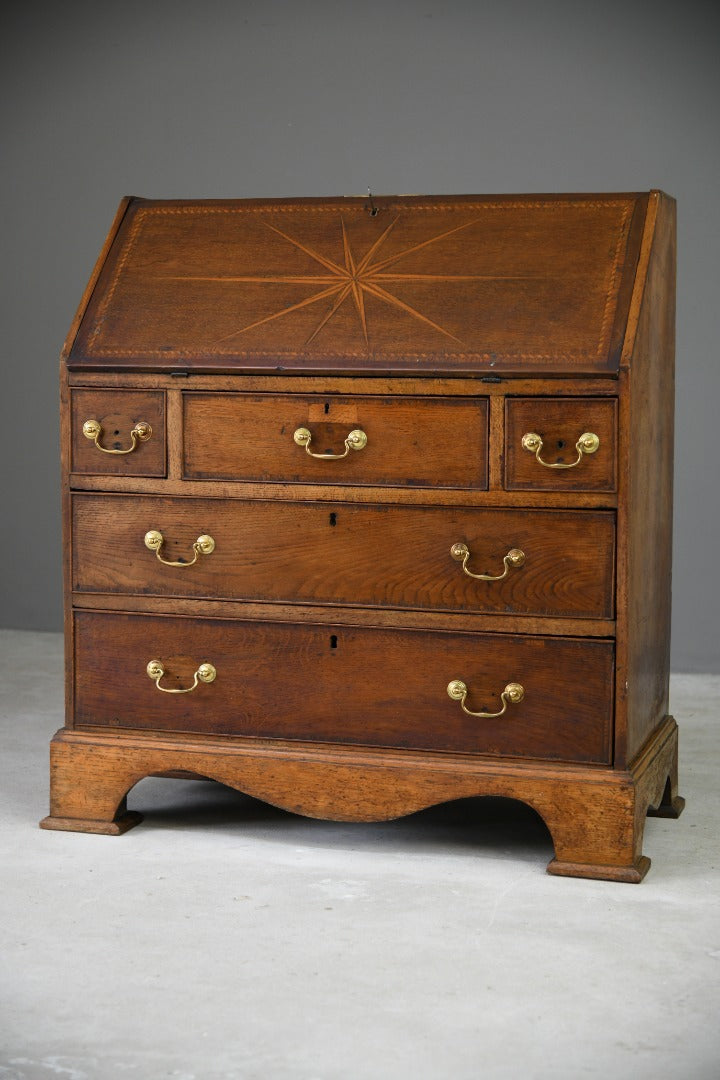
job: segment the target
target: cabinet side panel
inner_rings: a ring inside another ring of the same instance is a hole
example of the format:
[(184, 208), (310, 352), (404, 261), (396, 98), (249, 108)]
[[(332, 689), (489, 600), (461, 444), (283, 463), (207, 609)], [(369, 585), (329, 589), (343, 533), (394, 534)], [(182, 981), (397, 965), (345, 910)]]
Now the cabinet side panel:
[(616, 749), (619, 761), (630, 761), (667, 714), (670, 644), (674, 403), (675, 277), (676, 251), (675, 200), (658, 193), (657, 217), (650, 263), (629, 372), (626, 445), (627, 461), (625, 496), (628, 500), (625, 551), (627, 582), (625, 625), (627, 633), (627, 744)]
[(65, 657), (65, 725), (70, 728), (73, 724), (74, 708), (73, 656), (74, 652), (72, 606), (72, 518), (69, 485), (69, 475), (71, 450), (70, 417), (68, 374), (65, 361), (61, 359), (60, 368), (60, 455), (63, 568), (64, 651)]

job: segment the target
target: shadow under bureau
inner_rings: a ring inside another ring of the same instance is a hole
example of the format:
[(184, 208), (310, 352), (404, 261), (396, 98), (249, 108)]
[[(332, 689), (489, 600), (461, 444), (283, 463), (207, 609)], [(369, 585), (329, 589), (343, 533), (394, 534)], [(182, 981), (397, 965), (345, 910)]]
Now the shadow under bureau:
[(672, 475), (675, 229), (673, 199), (651, 194), (357, 198), (123, 202), (69, 334), (61, 362), (67, 693), (66, 725), (51, 742), (51, 828), (117, 834), (142, 820), (126, 803), (127, 792), (145, 776), (209, 777), (302, 815), (345, 821), (384, 821), (450, 799), (491, 794), (524, 801), (542, 815), (556, 848), (551, 873), (639, 882), (650, 864), (641, 847), (645, 815), (677, 816), (677, 728), (668, 711)]

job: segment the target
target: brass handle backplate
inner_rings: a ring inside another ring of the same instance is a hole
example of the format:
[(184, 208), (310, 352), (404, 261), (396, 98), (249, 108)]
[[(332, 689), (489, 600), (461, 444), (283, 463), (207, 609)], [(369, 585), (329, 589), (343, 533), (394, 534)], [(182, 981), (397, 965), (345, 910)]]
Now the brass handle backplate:
[(165, 668), (160, 660), (151, 660), (148, 664), (146, 670), (148, 675), (155, 683), (157, 689), (165, 693), (178, 694), (191, 692), (198, 686), (198, 682), (211, 683), (216, 679), (217, 673), (215, 667), (210, 663), (202, 663), (195, 672), (192, 686), (185, 688), (173, 689), (162, 687), (160, 681), (165, 673)]
[(447, 687), (448, 696), (453, 700), (458, 700), (464, 712), (470, 716), (482, 718), (494, 718), (502, 716), (506, 711), (509, 703), (518, 704), (523, 700), (525, 693), (524, 688), (521, 684), (514, 682), (508, 683), (501, 694), (502, 708), (497, 712), (492, 713), (480, 712), (474, 712), (467, 708), (465, 703), (468, 693), (467, 685), (462, 680), (452, 680)]
[(312, 437), (311, 433), (306, 427), (301, 427), (295, 430), (293, 437), (296, 444), (304, 448), (307, 454), (314, 458), (322, 460), (338, 460), (346, 457), (350, 450), (359, 451), (365, 448), (369, 439), (365, 432), (359, 429), (352, 430), (344, 440), (345, 450), (342, 454), (324, 453), (313, 452), (310, 448)]
[(194, 553), (192, 560), (187, 562), (181, 561), (172, 561), (164, 559), (160, 552), (165, 539), (159, 530), (150, 530), (145, 534), (144, 541), (146, 547), (150, 550), (155, 552), (158, 559), (163, 565), (175, 567), (190, 567), (196, 562), (200, 554), (208, 555), (215, 550), (215, 542), (212, 536), (205, 534), (200, 535), (194, 543), (192, 549)]
[(521, 567), (525, 561), (525, 554), (521, 549), (511, 548), (503, 558), (504, 570), (500, 575), (477, 574), (470, 571), (467, 567), (467, 563), (470, 556), (470, 551), (466, 544), (460, 542), (454, 544), (450, 550), (451, 558), (462, 562), (462, 568), (465, 574), (474, 579), (488, 581), (500, 581), (507, 577), (511, 567)]
[(586, 432), (580, 436), (575, 445), (578, 456), (575, 461), (568, 463), (549, 463), (543, 460), (540, 456), (543, 446), (543, 439), (536, 433), (530, 432), (523, 435), (522, 440), (522, 448), (534, 454), (539, 463), (545, 467), (553, 469), (567, 469), (575, 467), (580, 463), (584, 455), (594, 454), (599, 448), (600, 440), (596, 433)]
[(83, 434), (88, 439), (101, 451), (108, 454), (119, 455), (129, 454), (135, 449), (138, 443), (148, 441), (152, 435), (152, 428), (150, 424), (145, 422), (138, 422), (130, 432), (131, 446), (125, 449), (112, 449), (101, 446), (99, 440), (103, 430), (101, 425), (96, 419), (89, 419), (83, 423)]

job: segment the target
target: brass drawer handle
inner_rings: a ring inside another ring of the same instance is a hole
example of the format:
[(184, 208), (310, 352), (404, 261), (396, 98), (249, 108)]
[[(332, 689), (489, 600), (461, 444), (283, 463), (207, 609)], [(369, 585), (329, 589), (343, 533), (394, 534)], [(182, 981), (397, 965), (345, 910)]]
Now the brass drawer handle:
[(347, 436), (344, 442), (345, 450), (343, 454), (323, 453), (316, 453), (310, 450), (312, 435), (307, 428), (301, 427), (295, 430), (293, 437), (296, 444), (305, 448), (306, 453), (311, 457), (322, 460), (337, 460), (345, 458), (351, 450), (360, 451), (366, 447), (368, 440), (366, 433), (359, 429), (352, 430)]
[(157, 689), (163, 692), (173, 694), (178, 694), (191, 692), (198, 686), (198, 682), (211, 683), (216, 679), (217, 673), (215, 667), (209, 663), (202, 663), (195, 672), (193, 684), (190, 688), (172, 689), (165, 688), (160, 685), (160, 681), (165, 673), (164, 667), (161, 661), (157, 660), (151, 660), (148, 664), (146, 670), (148, 675), (155, 683)]
[(507, 684), (501, 695), (503, 706), (501, 710), (495, 713), (475, 712), (468, 709), (465, 704), (468, 692), (466, 684), (460, 680), (452, 680), (447, 687), (448, 696), (452, 699), (459, 701), (464, 712), (470, 716), (484, 718), (493, 718), (502, 716), (506, 711), (509, 703), (516, 704), (522, 701), (525, 693), (524, 688), (521, 684), (513, 682)]
[(451, 558), (462, 562), (462, 568), (465, 574), (474, 579), (486, 581), (500, 581), (507, 577), (511, 567), (521, 567), (525, 561), (526, 555), (521, 549), (511, 548), (503, 558), (504, 570), (500, 575), (476, 574), (471, 572), (467, 567), (467, 563), (470, 556), (470, 552), (466, 544), (460, 542), (453, 545), (450, 550)]
[(131, 453), (135, 449), (138, 442), (144, 442), (150, 439), (152, 432), (151, 424), (144, 422), (138, 422), (130, 432), (131, 446), (126, 449), (109, 449), (100, 445), (99, 440), (103, 430), (98, 420), (90, 419), (83, 424), (83, 433), (86, 438), (93, 442), (98, 449), (107, 454), (122, 455)]
[(532, 453), (540, 464), (550, 469), (569, 469), (577, 466), (585, 455), (593, 454), (599, 449), (600, 439), (595, 433), (585, 432), (580, 436), (575, 445), (578, 455), (577, 459), (570, 463), (549, 463), (542, 460), (540, 453), (543, 447), (543, 440), (538, 434), (530, 432), (523, 435), (522, 440), (522, 448)]
[(157, 530), (150, 530), (145, 534), (144, 541), (146, 547), (150, 550), (155, 552), (158, 559), (163, 565), (175, 567), (189, 567), (195, 564), (200, 554), (208, 555), (215, 550), (215, 541), (210, 535), (204, 534), (199, 536), (193, 545), (194, 556), (190, 562), (165, 560), (161, 555), (160, 550), (164, 542), (164, 538), (161, 532)]

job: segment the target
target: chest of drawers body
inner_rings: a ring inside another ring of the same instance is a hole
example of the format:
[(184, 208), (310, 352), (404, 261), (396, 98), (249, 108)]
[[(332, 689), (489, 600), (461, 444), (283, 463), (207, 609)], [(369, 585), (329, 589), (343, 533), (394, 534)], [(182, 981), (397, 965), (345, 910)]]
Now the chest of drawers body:
[(51, 745), (51, 812), (43, 827), (119, 834), (141, 820), (126, 804), (127, 791), (149, 774), (209, 777), (303, 815), (347, 821), (387, 820), (449, 799), (493, 794), (523, 800), (544, 818), (556, 847), (551, 873), (639, 881), (650, 864), (640, 849), (646, 813), (677, 816), (677, 729), (668, 712), (674, 305), (674, 202), (655, 191), (647, 195), (420, 198), (298, 200), (181, 202), (126, 200), (121, 207), (67, 341), (61, 364), (67, 657), (67, 720)]

